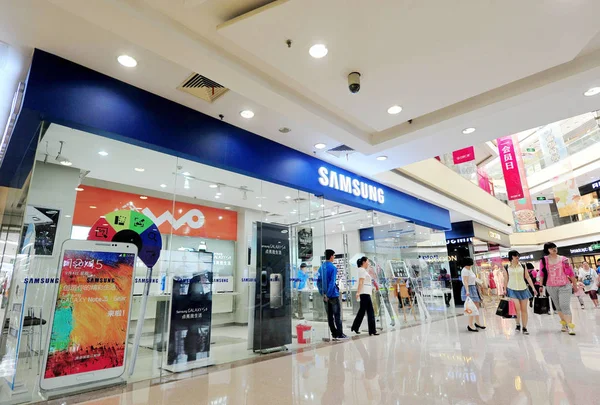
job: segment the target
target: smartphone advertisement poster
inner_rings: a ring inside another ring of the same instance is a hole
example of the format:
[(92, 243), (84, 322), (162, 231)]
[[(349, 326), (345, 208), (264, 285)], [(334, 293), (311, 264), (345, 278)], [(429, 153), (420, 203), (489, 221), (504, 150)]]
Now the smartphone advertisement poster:
[(198, 360), (208, 359), (210, 352), (211, 324), (212, 312), (213, 253), (201, 252), (193, 253), (198, 255), (198, 269), (193, 274), (177, 276), (173, 278), (171, 311), (167, 360), (167, 366), (179, 366), (184, 365), (184, 367), (172, 367), (172, 371), (180, 371), (197, 366), (203, 366), (207, 364), (189, 364)]
[[(81, 375), (86, 373), (94, 380), (121, 376), (124, 369), (135, 258), (135, 247), (131, 247), (130, 252), (65, 249), (62, 257), (60, 279), (52, 323), (47, 355), (42, 376), (42, 388), (49, 389), (67, 386), (76, 381), (82, 382)], [(60, 384), (53, 383), (52, 379), (62, 379)], [(75, 380), (68, 377), (77, 376)]]

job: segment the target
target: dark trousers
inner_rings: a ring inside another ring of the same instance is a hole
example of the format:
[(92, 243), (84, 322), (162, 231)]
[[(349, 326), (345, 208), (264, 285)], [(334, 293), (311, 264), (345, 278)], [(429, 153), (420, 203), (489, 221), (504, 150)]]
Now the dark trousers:
[(373, 334), (376, 333), (376, 322), (374, 310), (371, 298), (371, 296), (367, 294), (360, 294), (360, 307), (352, 326), (352, 331), (358, 331), (362, 323), (366, 311), (367, 317), (369, 334)]
[(332, 337), (337, 339), (343, 335), (343, 330), (341, 318), (341, 309), (339, 297), (334, 298), (328, 298), (327, 302), (325, 302), (325, 307), (327, 314), (328, 322)]

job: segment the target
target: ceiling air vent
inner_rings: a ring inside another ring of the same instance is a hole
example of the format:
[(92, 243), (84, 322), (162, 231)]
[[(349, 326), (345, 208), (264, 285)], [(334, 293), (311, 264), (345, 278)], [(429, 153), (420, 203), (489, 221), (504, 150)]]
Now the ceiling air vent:
[(355, 153), (355, 150), (348, 146), (344, 145), (340, 145), (336, 147), (328, 150), (326, 152), (338, 158), (346, 157), (346, 160), (351, 154)]
[(202, 75), (193, 72), (177, 89), (183, 91), (211, 103), (230, 90)]

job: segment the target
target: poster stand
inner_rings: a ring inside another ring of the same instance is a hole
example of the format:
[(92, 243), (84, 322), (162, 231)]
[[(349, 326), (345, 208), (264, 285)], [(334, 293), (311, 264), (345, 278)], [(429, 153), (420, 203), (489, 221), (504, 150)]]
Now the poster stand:
[(136, 361), (140, 343), (141, 338), (143, 331), (143, 324), (144, 322), (147, 304), (151, 284), (153, 268), (148, 266), (147, 270), (146, 277), (144, 285), (144, 289), (142, 297), (142, 301), (140, 307), (134, 340), (128, 374), (130, 377), (134, 373)]

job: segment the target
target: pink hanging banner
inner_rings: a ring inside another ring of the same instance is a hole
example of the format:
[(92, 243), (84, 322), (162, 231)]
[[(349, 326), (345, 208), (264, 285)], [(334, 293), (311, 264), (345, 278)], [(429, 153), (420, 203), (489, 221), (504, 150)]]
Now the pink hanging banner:
[(512, 136), (507, 136), (498, 139), (498, 144), (499, 156), (502, 167), (507, 193), (507, 197), (509, 201), (520, 199), (524, 197), (524, 194), (521, 179), (520, 172)]
[(486, 169), (482, 166), (477, 169), (477, 171), (479, 187), (485, 191), (489, 194), (493, 195), (492, 187), (491, 182), (487, 173)]
[(475, 160), (475, 156), (474, 147), (472, 146), (470, 147), (469, 147), (454, 151), (452, 154), (453, 158), (453, 162), (454, 164), (458, 164), (467, 162)]

